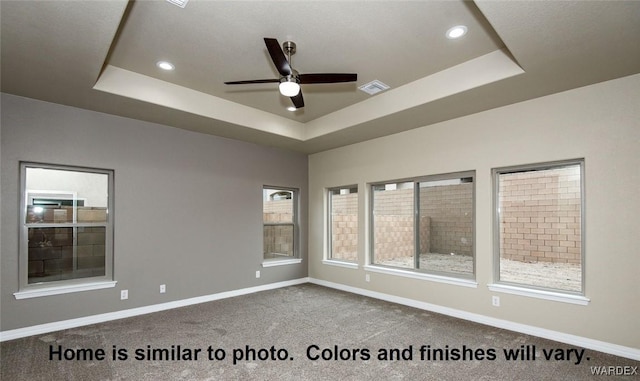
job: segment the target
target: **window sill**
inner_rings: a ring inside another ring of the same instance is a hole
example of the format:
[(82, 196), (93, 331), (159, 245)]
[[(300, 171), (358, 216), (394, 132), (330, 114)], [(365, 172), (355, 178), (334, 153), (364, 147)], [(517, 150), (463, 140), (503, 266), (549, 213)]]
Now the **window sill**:
[(575, 295), (558, 292), (540, 290), (523, 287), (501, 284), (487, 284), (490, 291), (506, 293), (522, 296), (567, 303), (582, 305), (589, 305), (590, 299), (580, 295)]
[(302, 262), (302, 258), (293, 258), (291, 259), (281, 259), (269, 260), (262, 263), (262, 267), (270, 267), (288, 265), (294, 264), (298, 264)]
[(364, 265), (364, 269), (368, 271), (411, 278), (430, 281), (455, 285), (473, 288), (477, 288), (478, 284), (477, 282), (473, 280), (432, 274), (420, 273), (408, 270), (394, 269), (384, 267), (380, 267), (372, 265)]
[(14, 296), (17, 300), (47, 296), (70, 293), (93, 290), (109, 288), (115, 287), (117, 281), (104, 281), (98, 282), (76, 284), (59, 286), (34, 288), (16, 292)]
[(334, 260), (323, 260), (322, 263), (326, 265), (348, 268), (353, 269), (358, 269), (358, 264), (353, 262), (349, 262)]

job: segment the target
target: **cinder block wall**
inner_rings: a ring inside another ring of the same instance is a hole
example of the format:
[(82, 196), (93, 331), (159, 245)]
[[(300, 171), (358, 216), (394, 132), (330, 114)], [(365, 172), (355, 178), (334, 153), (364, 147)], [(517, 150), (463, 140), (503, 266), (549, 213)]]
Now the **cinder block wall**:
[[(290, 225), (265, 225), (263, 231), (263, 239), (264, 245), (263, 249), (265, 257), (282, 256), (294, 256), (294, 246), (292, 230), (294, 228)], [(291, 212), (292, 208), (292, 199), (286, 200), (268, 200), (263, 203), (263, 219), (264, 223), (290, 223), (294, 220)]]
[[(426, 187), (420, 188), (420, 222), (419, 226), (420, 254), (435, 253), (466, 255), (473, 255), (473, 183), (464, 183), (462, 184)], [(414, 218), (414, 189), (397, 189), (377, 193), (375, 197), (376, 208), (374, 218), (374, 230), (375, 238), (374, 255), (377, 261), (382, 261), (394, 258), (407, 257), (412, 257), (415, 251)]]
[[(580, 263), (580, 209), (579, 174), (570, 169), (562, 169), (552, 178), (544, 178), (534, 172), (528, 172), (506, 176), (500, 189), (503, 211), (500, 224), (503, 240), (501, 244), (502, 258), (527, 262), (545, 261), (549, 262)], [(473, 255), (473, 182), (460, 184), (426, 187), (420, 189), (420, 254), (435, 253), (463, 255)], [(375, 240), (374, 253), (376, 261), (414, 256), (414, 243), (413, 189), (399, 189), (375, 193), (376, 209), (374, 219)], [(333, 258), (345, 260), (357, 260), (357, 194), (333, 196), (332, 201), (333, 214), (332, 221)], [(274, 201), (270, 209), (277, 212), (278, 204), (287, 201)]]
[(581, 210), (579, 169), (573, 167), (555, 170), (553, 176), (541, 176), (538, 171), (501, 175), (500, 198), (501, 209), (500, 226), (502, 239), (500, 243), (501, 257), (506, 259), (529, 262), (581, 263), (581, 233), (580, 228)]
[(420, 189), (420, 215), (429, 217), (430, 225), (421, 226), (421, 230), (429, 230), (429, 246), (428, 251), (421, 251), (422, 254), (428, 252), (445, 254), (454, 253), (458, 255), (473, 255), (473, 183), (464, 183), (460, 184), (426, 187)]
[(351, 193), (342, 195), (334, 195), (332, 198), (332, 225), (331, 229), (333, 246), (331, 255), (333, 259), (352, 261), (357, 261), (358, 221), (358, 193)]
[(375, 193), (375, 208), (373, 224), (374, 232), (374, 245), (373, 252), (375, 263), (395, 258), (410, 257), (414, 256), (415, 251), (414, 232), (414, 210), (413, 203), (414, 193), (413, 189), (398, 189), (396, 190), (389, 190)]

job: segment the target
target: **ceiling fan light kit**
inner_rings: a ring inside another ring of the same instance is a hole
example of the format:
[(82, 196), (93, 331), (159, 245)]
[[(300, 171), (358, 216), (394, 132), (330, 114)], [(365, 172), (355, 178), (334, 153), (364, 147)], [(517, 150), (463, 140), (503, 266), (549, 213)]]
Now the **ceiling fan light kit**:
[(263, 79), (223, 82), (228, 85), (268, 83), (279, 83), (279, 90), (282, 95), (290, 97), (295, 108), (299, 109), (304, 107), (304, 102), (300, 84), (321, 84), (351, 82), (357, 81), (357, 74), (348, 73), (326, 73), (300, 74), (291, 67), (291, 57), (296, 51), (296, 44), (291, 41), (284, 42), (281, 49), (279, 43), (276, 39), (270, 38), (264, 38), (265, 44), (272, 60), (280, 76), (278, 79)]
[(281, 94), (285, 96), (290, 97), (296, 96), (300, 92), (300, 88), (299, 81), (296, 77), (292, 76), (288, 76), (280, 79), (279, 89)]

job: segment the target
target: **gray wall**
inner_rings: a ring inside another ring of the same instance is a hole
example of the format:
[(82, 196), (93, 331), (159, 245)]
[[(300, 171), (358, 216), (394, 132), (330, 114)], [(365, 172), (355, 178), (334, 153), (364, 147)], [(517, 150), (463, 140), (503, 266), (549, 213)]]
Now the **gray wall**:
[[(307, 276), (307, 156), (242, 142), (94, 112), (2, 94), (1, 139), (1, 300), (0, 331), (212, 294)], [(20, 160), (113, 169), (115, 173), (114, 276), (118, 283), (115, 288), (19, 300), (12, 296), (18, 289), (19, 164)], [(300, 189), (301, 252), (303, 263), (262, 269), (262, 185), (296, 187)], [(119, 300), (120, 289), (129, 289), (129, 300)], [(167, 284), (167, 294), (159, 294), (159, 284)], [(261, 270), (261, 278), (255, 279), (255, 270)]]

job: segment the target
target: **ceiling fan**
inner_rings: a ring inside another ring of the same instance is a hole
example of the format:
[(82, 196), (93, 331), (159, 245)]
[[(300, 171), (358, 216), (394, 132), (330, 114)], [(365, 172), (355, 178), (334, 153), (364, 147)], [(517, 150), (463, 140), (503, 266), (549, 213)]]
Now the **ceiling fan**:
[(319, 84), (349, 82), (353, 82), (357, 81), (357, 74), (339, 73), (326, 73), (300, 74), (291, 67), (291, 57), (296, 51), (296, 43), (289, 41), (284, 42), (282, 50), (278, 41), (272, 38), (264, 38), (265, 43), (271, 58), (280, 75), (280, 79), (264, 79), (223, 82), (228, 85), (269, 83), (279, 83), (279, 89), (282, 95), (290, 97), (296, 109), (304, 107), (304, 99), (300, 88), (300, 84)]

